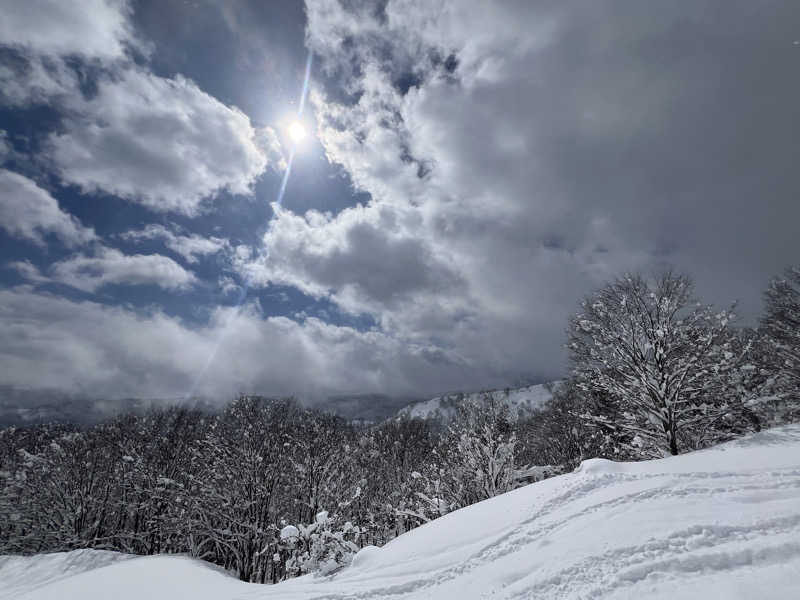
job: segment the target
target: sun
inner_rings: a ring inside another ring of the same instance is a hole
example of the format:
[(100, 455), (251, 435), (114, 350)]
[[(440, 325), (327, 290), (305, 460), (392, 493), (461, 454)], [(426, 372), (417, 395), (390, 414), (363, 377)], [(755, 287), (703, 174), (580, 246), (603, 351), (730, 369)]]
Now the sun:
[(297, 121), (293, 121), (288, 128), (288, 133), (290, 138), (294, 143), (298, 143), (302, 141), (307, 135), (306, 129), (301, 122)]

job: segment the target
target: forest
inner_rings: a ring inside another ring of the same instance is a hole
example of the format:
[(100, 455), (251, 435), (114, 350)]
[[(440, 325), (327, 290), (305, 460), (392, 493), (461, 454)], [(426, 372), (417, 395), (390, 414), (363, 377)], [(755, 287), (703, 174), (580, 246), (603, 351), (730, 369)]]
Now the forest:
[(216, 413), (177, 407), (123, 415), (92, 426), (53, 423), (0, 430), (0, 554), (25, 554), (86, 548), (108, 549), (137, 554), (184, 553), (221, 565), (244, 581), (270, 583), (308, 573), (329, 574), (345, 566), (361, 547), (383, 545), (402, 533), (447, 513), (535, 481), (572, 470), (584, 459), (647, 460), (694, 450), (800, 418), (800, 266), (772, 279), (764, 295), (764, 312), (755, 328), (738, 325), (734, 306), (721, 309), (698, 303), (688, 277), (670, 272), (652, 278), (629, 274), (605, 285), (586, 298), (567, 326), (569, 377), (552, 385), (553, 399), (529, 417), (514, 419), (503, 401), (463, 402), (454, 422), (399, 418), (367, 425), (303, 407), (297, 400), (241, 396)]

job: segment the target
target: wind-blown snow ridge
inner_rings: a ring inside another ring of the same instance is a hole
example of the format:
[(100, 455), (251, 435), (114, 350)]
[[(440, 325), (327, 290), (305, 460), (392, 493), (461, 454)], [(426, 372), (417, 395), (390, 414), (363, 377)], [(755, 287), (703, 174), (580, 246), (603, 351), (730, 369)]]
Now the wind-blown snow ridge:
[(560, 382), (533, 385), (515, 389), (503, 389), (469, 393), (452, 393), (436, 397), (429, 400), (415, 403), (403, 408), (397, 413), (397, 417), (435, 419), (447, 424), (455, 417), (458, 405), (469, 401), (484, 402), (490, 399), (507, 405), (511, 415), (515, 419), (529, 415), (541, 407), (552, 398), (554, 388)]
[[(546, 598), (550, 599), (619, 598), (654, 599), (724, 598), (795, 599), (800, 592), (800, 424), (770, 430), (700, 452), (641, 463), (618, 463), (597, 459), (586, 461), (573, 473), (555, 477), (446, 515), (398, 538), (381, 549), (369, 548), (357, 555), (354, 565), (330, 577), (307, 576), (272, 586), (246, 585), (200, 562), (181, 557), (136, 558), (55, 580), (45, 572), (76, 553), (24, 558), (0, 559), (0, 597), (10, 597), (4, 583), (16, 576), (15, 598), (29, 600), (51, 598), (151, 598), (316, 600), (397, 599), (434, 598), (445, 600)], [(32, 570), (27, 590), (20, 586), (19, 572), (25, 565)], [(53, 580), (42, 585), (38, 578)]]

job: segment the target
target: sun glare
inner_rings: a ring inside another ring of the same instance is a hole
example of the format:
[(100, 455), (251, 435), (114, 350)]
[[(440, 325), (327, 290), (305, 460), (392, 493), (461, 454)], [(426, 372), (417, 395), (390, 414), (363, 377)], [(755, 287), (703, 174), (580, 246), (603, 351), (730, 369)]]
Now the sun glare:
[(289, 125), (288, 132), (289, 136), (293, 142), (298, 143), (302, 141), (307, 135), (305, 127), (298, 121), (294, 121)]

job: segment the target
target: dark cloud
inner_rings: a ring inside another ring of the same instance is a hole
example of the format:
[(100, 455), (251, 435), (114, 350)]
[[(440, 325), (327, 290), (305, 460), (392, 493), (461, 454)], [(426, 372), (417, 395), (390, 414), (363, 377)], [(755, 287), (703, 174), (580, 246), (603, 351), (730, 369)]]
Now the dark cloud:
[[(798, 11), (792, 4), (700, 2), (690, 7), (647, 3), (502, 3), (451, 3), (444, 9), (391, 1), (380, 18), (361, 4), (345, 10), (331, 2), (310, 2), (308, 43), (324, 58), (327, 71), (345, 76), (342, 94), (324, 87), (316, 97), (325, 149), (373, 199), (362, 213), (394, 214), (399, 225), (386, 235), (403, 235), (442, 260), (462, 286), (416, 289), (415, 294), (442, 308), (435, 321), (460, 324), (437, 342), (465, 353), (491, 379), (501, 373), (549, 373), (559, 370), (561, 330), (579, 296), (604, 280), (628, 269), (655, 270), (669, 263), (696, 276), (701, 294), (720, 303), (739, 298), (746, 317), (755, 316), (765, 279), (796, 257), (799, 178), (790, 166), (799, 146), (789, 124), (798, 120), (800, 87), (790, 74), (800, 57), (792, 43)], [(398, 306), (385, 302), (372, 309), (406, 337), (427, 334), (414, 302)], [(331, 221), (319, 222), (313, 238), (344, 237), (355, 226), (346, 211)], [(374, 269), (357, 269), (359, 257), (351, 257), (348, 287), (368, 287)], [(334, 251), (320, 244), (306, 248), (309, 260), (327, 261)], [(409, 166), (408, 155), (431, 166), (422, 180)], [(452, 56), (456, 69), (444, 69), (434, 56)], [(420, 66), (409, 86), (408, 63)], [(302, 271), (305, 280), (322, 280), (312, 272)]]

